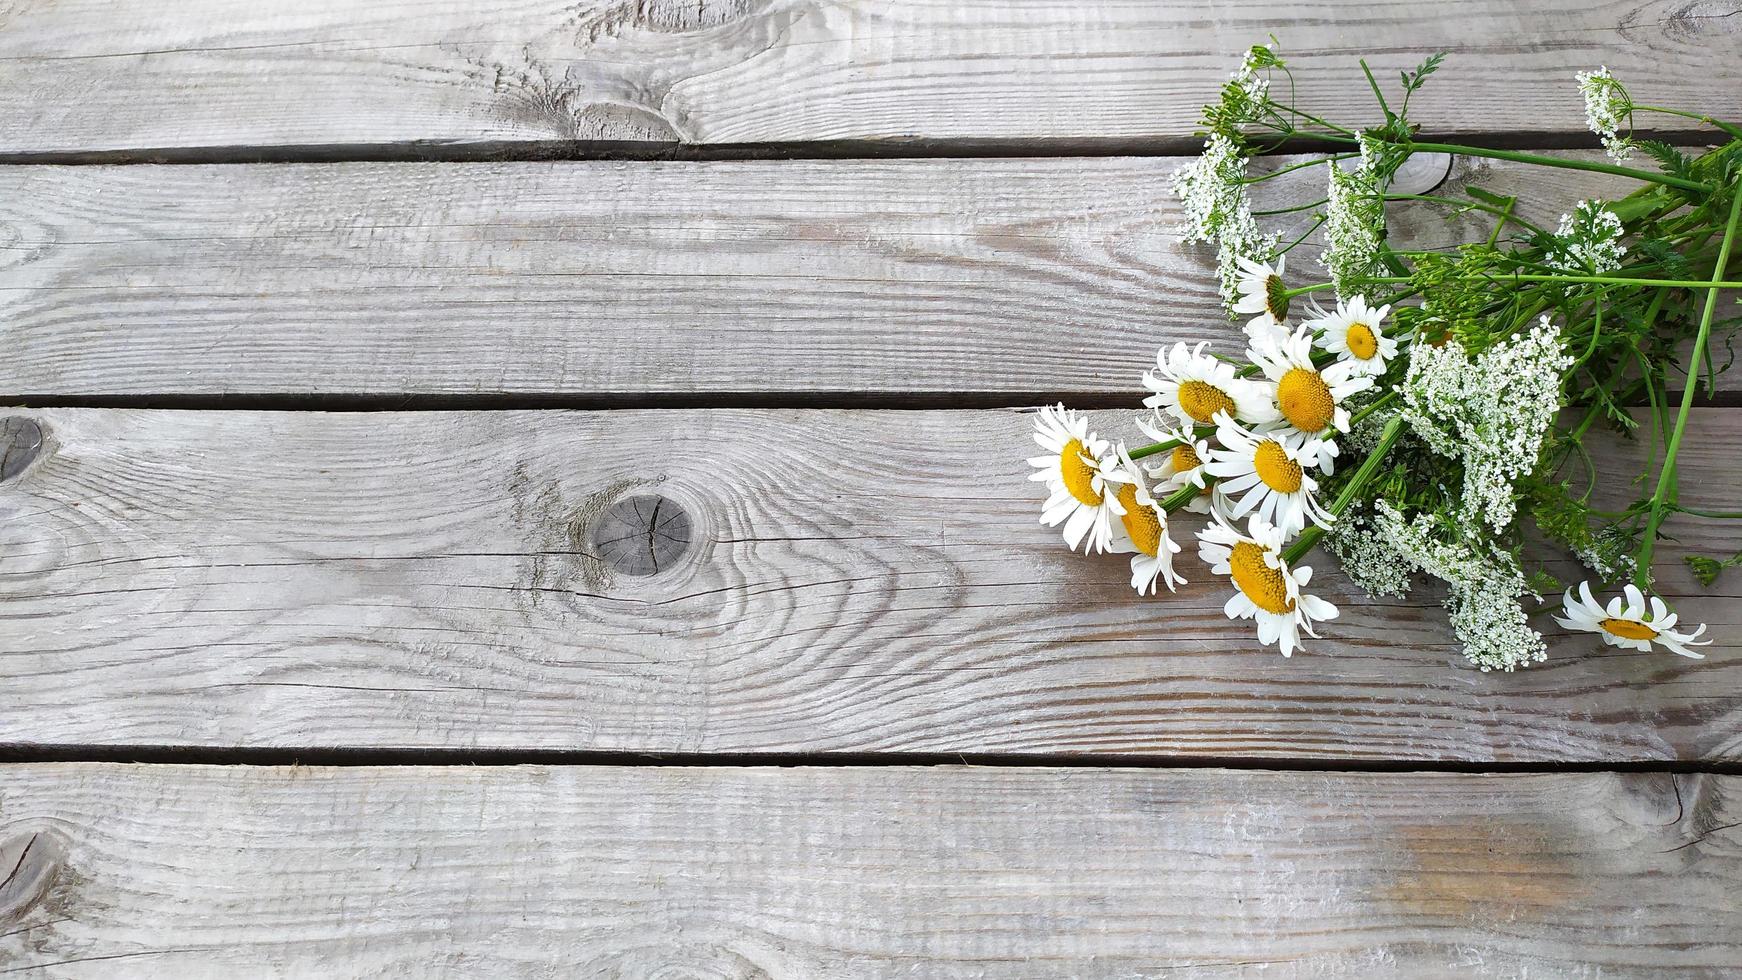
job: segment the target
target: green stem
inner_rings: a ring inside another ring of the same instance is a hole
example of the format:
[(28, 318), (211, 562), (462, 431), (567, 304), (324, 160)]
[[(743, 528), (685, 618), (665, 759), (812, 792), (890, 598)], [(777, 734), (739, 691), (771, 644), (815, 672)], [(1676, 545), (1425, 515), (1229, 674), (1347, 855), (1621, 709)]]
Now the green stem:
[(1468, 201), (1434, 195), (1402, 194), (1389, 193), (1384, 195), (1386, 201), (1415, 201), (1448, 205), (1456, 208), (1480, 211), (1501, 217), (1501, 227), (1508, 221), (1526, 228), (1539, 234), (1548, 234), (1545, 230), (1505, 210), (1473, 200)]
[[(1395, 417), (1388, 421), (1381, 435), (1379, 443), (1363, 462), (1343, 488), (1328, 510), (1333, 517), (1339, 517), (1354, 500), (1360, 491), (1378, 469), (1380, 464), (1402, 433), (1403, 421), (1402, 417)], [(1298, 560), (1317, 543), (1326, 530), (1322, 527), (1314, 525), (1306, 528), (1296, 540), (1283, 553), (1283, 561), (1291, 565)]]
[(1413, 151), (1448, 153), (1505, 160), (1527, 164), (1608, 174), (1709, 194), (1717, 190), (1714, 186), (1678, 177), (1610, 164), (1567, 158), (1554, 157), (1522, 152), (1445, 143), (1413, 141), (1405, 145)]
[[(1689, 415), (1697, 386), (1699, 371), (1689, 369), (1684, 385), (1684, 390), (1675, 425), (1669, 440), (1657, 486), (1652, 496), (1649, 516), (1642, 538), (1635, 576), (1635, 584), (1644, 589), (1650, 581), (1650, 564), (1658, 528), (1667, 512), (1666, 504), (1672, 488), (1676, 458)], [(1728, 220), (1713, 271), (1713, 281), (1708, 290), (1699, 328), (1688, 364), (1697, 365), (1703, 357), (1722, 286), (1719, 281), (1724, 273), (1742, 216), (1742, 181), (1732, 188), (1733, 200)]]
[(1742, 139), (1742, 128), (1716, 119), (1708, 115), (1662, 107), (1638, 105), (1631, 106), (1631, 111), (1646, 111), (1692, 119), (1712, 126), (1719, 129), (1736, 138)]
[(1128, 455), (1134, 460), (1144, 458), (1161, 452), (1168, 451), (1182, 444), (1178, 439), (1157, 443), (1134, 450), (1129, 450)]
[(1171, 514), (1187, 505), (1203, 493), (1207, 492), (1207, 488), (1215, 483), (1214, 478), (1206, 478), (1206, 489), (1201, 489), (1194, 485), (1189, 483), (1184, 486), (1161, 502), (1161, 506), (1166, 513)]

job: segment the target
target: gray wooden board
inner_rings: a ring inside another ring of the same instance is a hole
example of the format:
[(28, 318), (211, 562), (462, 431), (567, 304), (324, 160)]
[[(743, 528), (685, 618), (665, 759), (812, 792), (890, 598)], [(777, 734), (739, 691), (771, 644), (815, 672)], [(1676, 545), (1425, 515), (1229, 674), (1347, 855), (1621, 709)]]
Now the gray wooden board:
[(1724, 977), (1742, 969), (1742, 781), (1728, 776), (1651, 774), (1371, 774), (1180, 770), (969, 768), (285, 768), (48, 764), (0, 767), (0, 856), (19, 869), (0, 897), (0, 970), (35, 977), (407, 976), (845, 978), (932, 976), (973, 978), (1322, 977)]
[[(1026, 477), (1030, 416), (1016, 411), (726, 411), (287, 413), (61, 409), (15, 414), (40, 421), (42, 451), (0, 489), (0, 744), (150, 746), (617, 750), (653, 753), (795, 752), (1098, 753), (1228, 758), (1514, 761), (1735, 760), (1742, 757), (1742, 577), (1728, 572), (1708, 594), (1693, 584), (1672, 546), (1660, 554), (1666, 593), (1718, 638), (1703, 662), (1603, 647), (1592, 635), (1551, 639), (1551, 661), (1518, 675), (1483, 674), (1465, 665), (1431, 590), (1402, 601), (1365, 599), (1321, 559), (1315, 584), (1344, 614), (1287, 661), (1221, 613), (1227, 590), (1191, 557), (1180, 596), (1141, 599), (1129, 592), (1124, 558), (1072, 556), (1037, 520), (1039, 496)], [(1739, 414), (1717, 408), (1697, 412), (1683, 454), (1684, 504), (1732, 509)], [(612, 541), (630, 558), (643, 546), (620, 531), (621, 501), (656, 495), (685, 516), (662, 511), (659, 559), (622, 571), (597, 558)], [(1679, 519), (1668, 528), (1702, 549), (1725, 555), (1742, 547), (1735, 523)], [(1599, 452), (1620, 500), (1620, 455)], [(1130, 435), (1126, 413), (1104, 413), (1104, 429)]]
[(1213, 6), (1121, 0), (1044, 4), (1011, 0), (965, 4), (917, 0), (841, 4), (816, 0), (391, 0), (361, 5), (345, 0), (183, 0), (60, 0), (0, 6), (0, 120), (9, 152), (60, 153), (186, 147), (309, 147), (564, 141), (711, 144), (872, 140), (899, 143), (1051, 141), (1063, 145), (1133, 145), (1186, 138), (1246, 47), (1277, 34), (1294, 66), (1301, 106), (1357, 122), (1380, 121), (1356, 59), (1369, 56), (1380, 79), (1395, 91), (1397, 73), (1437, 50), (1453, 53), (1440, 75), (1411, 105), (1430, 132), (1584, 133), (1574, 71), (1607, 62), (1644, 102), (1742, 118), (1742, 90), (1731, 64), (1738, 36), (1731, 3), (1454, 0), (1437, 3), (1331, 0), (1308, 9), (1274, 0)]
[[(618, 396), (822, 395), (831, 398), (1039, 398), (1067, 392), (1101, 399), (1134, 392), (1158, 345), (1176, 340), (1244, 341), (1219, 309), (1211, 252), (1177, 243), (1178, 208), (1166, 184), (1178, 160), (1124, 158), (859, 162), (264, 165), (260, 166), (0, 167), (0, 397), (18, 400), (132, 396), (263, 394), (554, 396), (597, 400)], [(1592, 174), (1424, 158), (1408, 175), (1410, 189), (1454, 194), (1467, 183), (1524, 193), (1526, 215), (1548, 223), (1582, 197), (1619, 192), (1626, 184)], [(1436, 205), (1395, 206), (1397, 240), (1434, 245), (1488, 234), (1478, 215), (1449, 219)], [(1324, 174), (1316, 167), (1261, 186), (1264, 204), (1322, 198)]]

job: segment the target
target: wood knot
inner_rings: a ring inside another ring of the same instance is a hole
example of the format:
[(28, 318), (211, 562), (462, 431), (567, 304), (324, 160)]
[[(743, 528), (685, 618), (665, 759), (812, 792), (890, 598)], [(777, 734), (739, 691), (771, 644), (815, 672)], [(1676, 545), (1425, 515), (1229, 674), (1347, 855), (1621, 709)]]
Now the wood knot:
[(65, 850), (61, 842), (50, 832), (32, 832), (15, 835), (0, 843), (0, 926), (19, 920), (44, 897), (64, 864)]
[(19, 415), (0, 419), (0, 481), (9, 479), (23, 472), (39, 454), (43, 444), (43, 432), (39, 422)]
[(624, 498), (608, 508), (593, 526), (591, 537), (592, 550), (602, 560), (621, 573), (632, 576), (649, 576), (674, 566), (690, 549), (693, 536), (693, 525), (690, 517), (681, 506), (669, 498), (655, 494), (643, 494)]

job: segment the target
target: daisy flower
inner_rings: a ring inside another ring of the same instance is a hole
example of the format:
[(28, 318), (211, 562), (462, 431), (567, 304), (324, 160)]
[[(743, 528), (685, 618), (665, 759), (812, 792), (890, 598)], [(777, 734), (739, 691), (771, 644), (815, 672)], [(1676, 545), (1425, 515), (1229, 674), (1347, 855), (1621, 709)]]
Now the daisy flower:
[(1212, 449), (1203, 469), (1218, 481), (1213, 488), (1223, 513), (1236, 520), (1250, 513), (1289, 537), (1301, 531), (1309, 520), (1319, 526), (1330, 526), (1335, 519), (1313, 499), (1319, 484), (1306, 472), (1321, 465), (1321, 455), (1326, 443), (1313, 437), (1293, 444), (1281, 440), (1274, 434), (1250, 430), (1222, 415), (1217, 430), (1218, 447)]
[(1158, 580), (1172, 591), (1186, 581), (1173, 569), (1173, 558), (1182, 548), (1170, 538), (1167, 514), (1147, 486), (1145, 471), (1130, 456), (1123, 444), (1116, 448), (1116, 457), (1128, 482), (1120, 482), (1115, 492), (1122, 510), (1120, 530), (1124, 533), (1116, 535), (1112, 551), (1131, 552), (1131, 585), (1139, 595), (1156, 593)]
[(1063, 539), (1074, 552), (1081, 543), (1085, 553), (1107, 551), (1112, 547), (1114, 519), (1123, 515), (1112, 483), (1118, 482), (1118, 460), (1108, 452), (1109, 442), (1090, 432), (1087, 419), (1061, 405), (1042, 407), (1036, 416), (1034, 439), (1048, 454), (1027, 460), (1036, 470), (1029, 479), (1046, 483), (1051, 494), (1042, 509), (1041, 524), (1052, 528), (1063, 524)]
[(1287, 422), (1298, 434), (1294, 440), (1324, 436), (1331, 431), (1348, 432), (1350, 417), (1344, 404), (1350, 396), (1370, 388), (1375, 382), (1371, 376), (1359, 373), (1351, 363), (1344, 361), (1332, 364), (1321, 370), (1312, 363), (1312, 332), (1303, 326), (1285, 338), (1253, 344), (1247, 355), (1275, 385), (1272, 414)]
[(1225, 603), (1224, 612), (1231, 619), (1256, 619), (1259, 639), (1266, 644), (1277, 643), (1283, 656), (1290, 657), (1297, 646), (1301, 629), (1314, 638), (1313, 623), (1337, 617), (1339, 609), (1320, 597), (1306, 595), (1301, 589), (1310, 581), (1312, 569), (1306, 565), (1291, 569), (1282, 561), (1283, 533), (1257, 517), (1253, 517), (1244, 536), (1219, 515), (1199, 535), (1199, 558), (1212, 566), (1213, 574), (1229, 576), (1238, 591)]
[(1383, 373), (1389, 360), (1397, 355), (1399, 342), (1383, 332), (1383, 321), (1390, 311), (1390, 306), (1370, 307), (1362, 295), (1355, 295), (1345, 302), (1339, 301), (1335, 309), (1303, 324), (1317, 335), (1314, 345), (1338, 355), (1339, 361), (1351, 364), (1357, 373), (1375, 376)]
[(1177, 418), (1182, 426), (1211, 425), (1217, 412), (1226, 412), (1246, 421), (1260, 423), (1275, 420), (1276, 411), (1267, 386), (1237, 377), (1233, 366), (1204, 352), (1209, 342), (1201, 342), (1193, 349), (1181, 342), (1158, 351), (1156, 370), (1143, 374), (1143, 384), (1154, 393), (1144, 399), (1144, 406), (1163, 410)]
[(1248, 337), (1255, 341), (1262, 337), (1286, 332), (1285, 323), (1289, 307), (1285, 284), (1282, 278), (1285, 257), (1278, 258), (1275, 266), (1245, 257), (1237, 259), (1236, 298), (1232, 308), (1233, 313), (1253, 315), (1245, 329)]
[(1655, 643), (1683, 657), (1704, 660), (1704, 655), (1687, 648), (1709, 644), (1711, 640), (1698, 640), (1707, 628), (1703, 624), (1690, 633), (1672, 631), (1679, 620), (1659, 597), (1653, 596), (1648, 599), (1636, 585), (1629, 584), (1624, 588), (1625, 604), (1622, 597), (1613, 598), (1606, 609), (1594, 599), (1589, 583), (1580, 584), (1580, 593), (1576, 598), (1569, 588), (1563, 598), (1563, 616), (1555, 616), (1556, 620), (1563, 628), (1599, 633), (1607, 645), (1648, 652)]
[(1153, 419), (1138, 418), (1135, 423), (1146, 435), (1158, 442), (1178, 442), (1176, 446), (1156, 464), (1147, 467), (1148, 474), (1160, 481), (1155, 490), (1164, 500), (1188, 485), (1196, 486), (1201, 492), (1185, 505), (1185, 510), (1206, 515), (1211, 511), (1211, 498), (1202, 464), (1209, 456), (1209, 440), (1195, 437), (1192, 427), (1170, 427), (1157, 410)]

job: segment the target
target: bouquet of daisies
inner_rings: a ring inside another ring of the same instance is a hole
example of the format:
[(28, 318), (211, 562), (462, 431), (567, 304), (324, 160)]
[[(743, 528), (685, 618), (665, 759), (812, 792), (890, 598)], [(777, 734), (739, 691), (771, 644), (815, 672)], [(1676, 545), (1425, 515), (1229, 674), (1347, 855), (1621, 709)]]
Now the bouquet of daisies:
[[(1163, 346), (1143, 380), (1149, 412), (1135, 421), (1148, 444), (1108, 441), (1062, 404), (1036, 414), (1034, 477), (1050, 489), (1040, 517), (1076, 551), (1130, 553), (1131, 585), (1142, 595), (1183, 584), (1172, 517), (1183, 509), (1208, 515), (1197, 544), (1199, 559), (1232, 584), (1226, 615), (1255, 620), (1260, 640), (1289, 655), (1338, 609), (1312, 592), (1306, 553), (1318, 544), (1370, 595), (1399, 596), (1424, 576), (1443, 581), (1451, 627), (1479, 668), (1513, 670), (1546, 658), (1535, 615), (1631, 649), (1663, 648), (1696, 659), (1704, 626), (1688, 631), (1653, 589), (1653, 551), (1669, 515), (1700, 512), (1677, 504), (1676, 464), (1695, 394), (1729, 364), (1714, 356), (1742, 324), (1722, 290), (1741, 287), (1742, 127), (1682, 110), (1638, 104), (1605, 68), (1577, 75), (1590, 124), (1610, 159), (1544, 155), (1425, 141), (1408, 118), (1409, 99), (1440, 66), (1440, 55), (1405, 73), (1391, 98), (1361, 62), (1378, 104), (1369, 126), (1333, 122), (1274, 97), (1289, 68), (1268, 46), (1253, 47), (1204, 116), (1205, 150), (1173, 178), (1186, 218), (1182, 238), (1214, 251), (1226, 310), (1244, 323), (1245, 349), (1234, 357), (1203, 344)], [(1519, 215), (1516, 199), (1469, 186), (1460, 196), (1402, 193), (1393, 186), (1401, 167), (1419, 153), (1458, 154), (1631, 178), (1639, 189), (1615, 200), (1583, 200), (1551, 230)], [(1396, 248), (1388, 234), (1388, 213), (1424, 201), (1483, 219), (1486, 236), (1448, 249)], [(1603, 429), (1649, 445), (1636, 500), (1617, 510), (1592, 499), (1599, 479), (1584, 440)], [(1696, 155), (1634, 135), (1634, 120), (1659, 114), (1696, 119), (1729, 142)], [(1256, 211), (1250, 193), (1259, 183), (1317, 166), (1323, 168), (1323, 197), (1302, 207)], [(1254, 162), (1304, 138), (1338, 151), (1276, 168)], [(1694, 573), (1707, 583), (1740, 556), (1691, 556)], [(1284, 214), (1311, 218), (1304, 234), (1286, 236), (1260, 222)], [(1576, 587), (1553, 574), (1569, 553), (1587, 570)], [(1320, 274), (1293, 276), (1284, 267), (1316, 235), (1319, 254), (1294, 262)], [(1620, 591), (1605, 606), (1596, 591)]]

